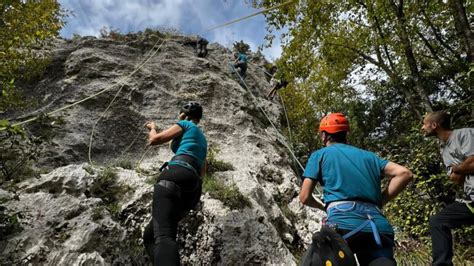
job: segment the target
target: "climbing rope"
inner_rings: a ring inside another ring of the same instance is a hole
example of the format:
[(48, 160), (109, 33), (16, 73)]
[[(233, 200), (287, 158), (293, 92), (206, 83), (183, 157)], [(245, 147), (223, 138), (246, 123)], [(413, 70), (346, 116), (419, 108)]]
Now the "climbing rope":
[[(38, 115), (29, 119), (25, 120), (24, 121), (12, 124), (11, 126), (14, 127), (26, 124), (37, 120), (41, 117), (48, 116), (55, 114), (64, 110), (70, 108), (86, 101), (96, 97), (112, 89), (117, 85), (122, 83), (127, 79), (137, 72), (142, 66), (148, 62), (148, 60), (146, 60), (141, 64), (133, 71), (127, 76), (122, 78), (116, 83), (92, 95), (80, 100), (52, 111), (45, 114)], [(4, 130), (7, 128), (1, 127), (0, 130)], [(160, 40), (157, 40), (157, 41), (153, 47), (157, 44)], [(157, 51), (155, 51), (154, 55)], [(152, 57), (148, 58), (149, 59)]]
[[(122, 84), (113, 98), (105, 110), (100, 114), (91, 131), (91, 133), (89, 143), (88, 156), (89, 162), (92, 166), (93, 164), (91, 154), (93, 137), (97, 126), (100, 121), (105, 115), (106, 113), (110, 108), (120, 93), (122, 89), (125, 84)], [(140, 63), (138, 68), (126, 77), (128, 78), (132, 76), (135, 73), (153, 57), (161, 48), (165, 42), (163, 40), (160, 46), (155, 50), (154, 50), (159, 40), (158, 40), (150, 50), (149, 55), (145, 60)]]
[(231, 24), (247, 19), (270, 11), (287, 5), (296, 1), (297, 0), (291, 0), (275, 6), (274, 7), (268, 8), (252, 14), (223, 24), (209, 29), (206, 31), (211, 31), (216, 29), (219, 28), (224, 27)]
[[(284, 102), (283, 98), (277, 90), (277, 93), (284, 112), (286, 121), (287, 123), (289, 138), (290, 145), (293, 146), (292, 137), (291, 127), (290, 125), (286, 107)], [(256, 64), (249, 61), (250, 64), (255, 66), (261, 70), (267, 75), (272, 78), (274, 76), (269, 73), (260, 66)]]
[(272, 78), (274, 76), (268, 72), (262, 68), (260, 68), (262, 67), (258, 65), (249, 61), (250, 64), (255, 66), (261, 69), (268, 77)]
[(289, 122), (289, 118), (288, 116), (286, 107), (282, 96), (277, 92), (279, 99), (282, 105), (286, 120), (287, 124), (289, 139), (290, 145), (293, 146), (292, 136), (291, 127)]
[[(266, 118), (270, 123), (275, 130), (277, 135), (277, 140), (284, 146), (285, 146), (292, 156), (294, 160), (295, 160), (302, 171), (304, 171), (304, 167), (303, 166), (299, 161), (295, 154), (294, 154), (293, 150), (287, 143), (284, 139), (286, 138), (280, 133), (278, 129), (275, 125), (270, 118), (267, 113), (259, 103), (255, 95), (253, 94), (248, 86), (240, 74), (235, 68), (232, 64), (228, 63), (232, 70), (233, 69), (234, 73), (236, 73), (244, 87), (249, 93), (251, 95), (252, 99), (254, 102), (262, 112)], [(319, 188), (315, 187), (317, 192), (320, 196), (322, 194)]]

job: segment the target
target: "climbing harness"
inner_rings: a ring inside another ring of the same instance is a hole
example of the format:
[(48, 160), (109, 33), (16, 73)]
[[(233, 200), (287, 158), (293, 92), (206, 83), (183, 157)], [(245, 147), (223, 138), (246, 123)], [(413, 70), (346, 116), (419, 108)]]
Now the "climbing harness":
[[(346, 240), (358, 233), (362, 230), (368, 225), (370, 225), (373, 235), (375, 241), (377, 245), (377, 246), (382, 247), (382, 243), (381, 239), (380, 234), (374, 221), (373, 222), (373, 218), (369, 213), (365, 216), (355, 213), (357, 215), (366, 220), (357, 227), (349, 232), (343, 235), (343, 238)], [(330, 202), (327, 208), (327, 213), (330, 213), (330, 209), (334, 208), (338, 209), (335, 207), (341, 204), (351, 203), (355, 205), (355, 204), (362, 204), (358, 202), (356, 201), (337, 201), (335, 202)], [(379, 212), (381, 213), (381, 210), (375, 204), (366, 202), (361, 202), (366, 205), (370, 205)]]

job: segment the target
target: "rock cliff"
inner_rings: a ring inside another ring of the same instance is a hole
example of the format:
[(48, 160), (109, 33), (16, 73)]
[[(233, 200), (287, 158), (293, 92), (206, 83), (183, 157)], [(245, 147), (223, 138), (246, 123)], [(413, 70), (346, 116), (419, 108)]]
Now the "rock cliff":
[[(155, 120), (161, 129), (176, 123), (179, 107), (189, 100), (199, 101), (204, 107), (204, 117), (200, 124), (212, 149), (212, 159), (217, 166), (212, 175), (214, 180), (237, 195), (237, 203), (208, 190), (204, 192), (199, 205), (180, 225), (179, 238), (183, 263), (195, 265), (245, 265), (252, 264), (295, 265), (310, 240), (311, 233), (318, 228), (322, 213), (302, 207), (297, 198), (299, 178), (291, 168), (293, 163), (285, 147), (277, 141), (277, 131), (258, 108), (263, 108), (274, 125), (281, 130), (282, 107), (277, 101), (270, 101), (265, 97), (269, 89), (268, 79), (263, 71), (266, 60), (257, 54), (250, 54), (251, 63), (245, 81), (251, 91), (246, 89), (229, 69), (231, 51), (217, 44), (209, 44), (209, 54), (205, 59), (194, 56), (194, 37), (150, 31), (143, 33), (114, 36), (108, 38), (80, 37), (69, 40), (56, 39), (54, 49), (45, 52), (52, 58), (50, 66), (38, 82), (25, 85), (23, 89), (38, 102), (35, 109), (20, 115), (25, 118), (54, 110), (109, 88), (106, 92), (55, 114), (55, 124), (50, 127), (52, 139), (38, 160), (39, 165), (48, 170), (39, 176), (25, 180), (12, 187), (0, 190), (1, 210), (15, 221), (14, 229), (0, 237), (0, 264), (39, 263), (53, 265), (73, 265), (146, 264), (150, 261), (145, 255), (141, 240), (142, 230), (150, 219), (152, 188), (160, 165), (173, 155), (166, 145), (145, 149), (146, 132), (142, 125), (149, 120)], [(91, 155), (93, 164), (88, 163), (88, 149), (93, 128)], [(115, 100), (108, 110), (104, 112), (115, 95)], [(145, 58), (150, 59), (137, 70)]]

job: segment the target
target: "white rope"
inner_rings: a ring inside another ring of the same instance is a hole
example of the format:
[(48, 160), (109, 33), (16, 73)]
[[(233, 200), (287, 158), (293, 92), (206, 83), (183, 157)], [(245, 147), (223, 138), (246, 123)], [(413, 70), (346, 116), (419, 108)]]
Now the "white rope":
[[(92, 158), (91, 159), (92, 143), (95, 131), (96, 128), (101, 119), (105, 116), (106, 113), (110, 108), (120, 93), (125, 84), (122, 83), (122, 84), (113, 98), (107, 107), (99, 116), (91, 131), (91, 133), (89, 143), (88, 156), (89, 162), (92, 166), (93, 165)], [(162, 42), (160, 46), (154, 51), (153, 51), (160, 40), (157, 40), (154, 45), (150, 50), (148, 58), (146, 58), (140, 63), (139, 63), (137, 68), (129, 74), (126, 78), (129, 78), (134, 74), (150, 60), (161, 48), (165, 42), (164, 39)]]
[[(266, 118), (270, 123), (275, 130), (277, 135), (277, 139), (281, 144), (287, 148), (290, 153), (301, 169), (303, 171), (304, 171), (304, 167), (303, 166), (299, 161), (292, 149), (287, 143), (284, 136), (280, 133), (278, 129), (274, 124), (266, 112), (263, 108), (259, 103), (256, 97), (251, 91), (239, 73), (238, 73), (233, 65), (233, 64), (228, 63), (234, 71), (238, 76), (247, 91), (248, 91), (252, 98), (254, 102), (262, 112)], [(322, 194), (319, 188), (315, 187), (319, 197)]]
[[(290, 145), (293, 146), (292, 143), (292, 136), (291, 129), (288, 116), (286, 107), (282, 97), (281, 96), (277, 90), (277, 93), (278, 95), (283, 108), (286, 120), (288, 126), (288, 130), (289, 136)], [(260, 66), (256, 64), (249, 61), (249, 63), (257, 67), (261, 70), (267, 75), (272, 78), (274, 76), (270, 74), (270, 73), (265, 70)]]
[(287, 124), (289, 137), (290, 145), (293, 146), (292, 135), (291, 128), (288, 115), (287, 112), (287, 110), (282, 96), (277, 92), (278, 95), (283, 108)]

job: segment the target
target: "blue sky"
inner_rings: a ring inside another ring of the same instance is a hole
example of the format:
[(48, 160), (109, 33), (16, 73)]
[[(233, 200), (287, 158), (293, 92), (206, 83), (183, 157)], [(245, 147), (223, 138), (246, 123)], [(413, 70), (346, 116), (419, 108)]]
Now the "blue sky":
[[(61, 33), (62, 37), (70, 38), (74, 33), (84, 36), (88, 35), (99, 36), (99, 31), (104, 27), (111, 27), (123, 33), (134, 32), (150, 28), (154, 28), (162, 26), (175, 28), (186, 34), (198, 34), (205, 37), (211, 42), (217, 42), (229, 48), (233, 42), (242, 40), (250, 45), (254, 52), (260, 44), (264, 44), (264, 37), (266, 33), (266, 23), (263, 15), (259, 15), (231, 25), (210, 31), (208, 29), (259, 11), (250, 7), (244, 0), (136, 0), (132, 1), (122, 0), (60, 0), (62, 7), (74, 13), (67, 18), (67, 22)], [(281, 53), (280, 40), (275, 40), (272, 47), (263, 49), (264, 56), (270, 60), (278, 58)]]

